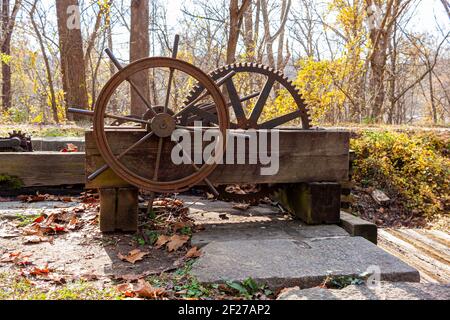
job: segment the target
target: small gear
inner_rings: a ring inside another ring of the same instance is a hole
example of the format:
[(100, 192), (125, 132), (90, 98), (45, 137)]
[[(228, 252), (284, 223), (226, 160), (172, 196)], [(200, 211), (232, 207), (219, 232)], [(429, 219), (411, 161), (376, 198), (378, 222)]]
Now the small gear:
[(31, 139), (31, 138), (32, 137), (28, 136), (20, 131), (15, 131), (15, 130), (11, 133), (9, 133), (9, 139), (16, 138), (20, 139), (20, 150), (18, 151), (28, 152), (32, 152), (33, 150)]

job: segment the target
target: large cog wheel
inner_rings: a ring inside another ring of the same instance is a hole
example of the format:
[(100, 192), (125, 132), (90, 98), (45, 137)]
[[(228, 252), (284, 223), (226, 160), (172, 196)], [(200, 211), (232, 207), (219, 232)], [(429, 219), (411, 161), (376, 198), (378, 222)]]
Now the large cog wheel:
[[(311, 129), (311, 122), (306, 104), (299, 91), (289, 79), (281, 72), (264, 65), (252, 63), (239, 63), (225, 66), (208, 73), (217, 83), (231, 72), (237, 73), (234, 77), (239, 77), (239, 73), (253, 74), (262, 75), (267, 77), (265, 84), (259, 92), (244, 96), (240, 96), (232, 79), (225, 81), (223, 85), (228, 93), (228, 97), (230, 100), (228, 104), (233, 110), (236, 117), (236, 122), (230, 122), (230, 128), (241, 129), (273, 129), (298, 118), (301, 119), (301, 125), (302, 129)], [(243, 193), (241, 188), (237, 188), (232, 185), (227, 186), (225, 185), (218, 186), (219, 196), (221, 200), (243, 203), (257, 204), (261, 200), (271, 195), (280, 188), (276, 185), (265, 184), (250, 186)], [(284, 88), (292, 97), (297, 107), (297, 110), (275, 118), (262, 122), (258, 121), (263, 112), (268, 97), (271, 93), (272, 89), (277, 83), (279, 88)], [(249, 117), (243, 111), (242, 102), (253, 98), (258, 98), (258, 99)], [(196, 85), (189, 94), (184, 104), (188, 105), (200, 95), (203, 89), (200, 85)], [(197, 116), (183, 119), (186, 124), (191, 124), (195, 121), (207, 121), (196, 115)], [(208, 111), (212, 110), (212, 106), (205, 105), (198, 108)]]
[[(231, 122), (229, 127), (239, 129), (273, 129), (296, 119), (301, 119), (301, 125), (302, 129), (310, 129), (312, 126), (308, 108), (298, 89), (294, 85), (282, 72), (261, 64), (251, 63), (237, 63), (221, 67), (209, 73), (213, 80), (218, 82), (225, 77), (231, 72), (235, 72), (236, 74), (223, 83), (222, 87), (226, 88), (230, 102), (228, 104), (232, 109), (236, 117), (236, 122)], [(284, 88), (292, 97), (298, 109), (291, 112), (263, 122), (258, 121), (263, 113), (268, 98), (274, 87)], [(232, 79), (238, 77), (240, 73), (262, 75), (267, 77), (266, 82), (259, 92), (252, 93), (241, 97)], [(190, 92), (184, 104), (187, 105), (196, 99), (201, 93), (203, 88), (197, 84)], [(242, 102), (258, 97), (258, 99), (250, 115), (246, 116), (243, 110)], [(203, 120), (198, 116), (182, 119), (188, 123), (198, 120)], [(211, 105), (199, 106), (203, 110), (208, 111), (213, 109)]]

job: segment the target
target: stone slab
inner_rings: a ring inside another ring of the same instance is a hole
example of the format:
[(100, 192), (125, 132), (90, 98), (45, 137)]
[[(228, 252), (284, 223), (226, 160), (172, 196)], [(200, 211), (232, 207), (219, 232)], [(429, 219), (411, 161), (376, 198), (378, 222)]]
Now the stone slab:
[(313, 288), (302, 290), (298, 288), (292, 288), (284, 291), (279, 295), (278, 300), (450, 300), (450, 284), (413, 283), (409, 282), (381, 282), (378, 287), (371, 288), (365, 285), (352, 285), (340, 290), (333, 289)]
[(274, 239), (284, 239), (303, 240), (309, 238), (325, 238), (350, 236), (347, 232), (341, 228), (335, 225), (307, 226), (301, 222), (295, 221), (275, 221), (271, 222), (258, 222), (230, 224), (205, 225), (205, 229), (200, 232), (193, 235), (191, 241), (192, 245), (200, 248), (214, 241), (224, 242), (225, 241), (236, 241)]
[(356, 276), (367, 271), (370, 266), (377, 265), (381, 270), (381, 280), (388, 281), (419, 282), (420, 278), (419, 272), (362, 237), (339, 237), (335, 238), (325, 238), (297, 240), (293, 239), (277, 239), (239, 240), (220, 242), (214, 241), (202, 248), (203, 254), (194, 264), (191, 272), (202, 283), (217, 283), (229, 281), (242, 281), (250, 277), (261, 283), (265, 283), (270, 287), (275, 289), (296, 286), (307, 288), (319, 285), (328, 275), (341, 276)]
[(76, 145), (78, 147), (78, 151), (83, 152), (85, 151), (85, 141), (84, 137), (39, 137), (35, 138), (32, 138), (33, 151), (59, 151), (64, 148), (65, 148), (68, 143)]

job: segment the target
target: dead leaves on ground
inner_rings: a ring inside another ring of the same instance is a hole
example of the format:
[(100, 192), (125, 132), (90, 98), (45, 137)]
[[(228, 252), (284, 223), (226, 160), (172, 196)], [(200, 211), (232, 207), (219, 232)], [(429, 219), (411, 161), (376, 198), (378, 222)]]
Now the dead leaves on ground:
[(123, 294), (127, 297), (132, 298), (137, 297), (151, 299), (159, 299), (167, 296), (167, 292), (164, 288), (154, 287), (143, 279), (139, 279), (137, 285), (134, 285), (130, 283), (119, 284), (116, 288), (119, 292)]
[(149, 252), (144, 252), (138, 249), (133, 249), (135, 250), (131, 250), (126, 256), (120, 253), (118, 253), (118, 257), (120, 260), (129, 262), (133, 264), (134, 264), (138, 261), (142, 260), (145, 256), (149, 254)]
[(7, 252), (2, 255), (0, 259), (0, 262), (5, 263), (12, 263), (21, 266), (31, 265), (32, 263), (27, 259), (32, 256), (30, 255), (32, 254), (25, 254), (19, 251), (14, 251), (10, 252)]
[(157, 240), (154, 247), (158, 249), (164, 247), (162, 246), (166, 246), (169, 252), (177, 251), (180, 248), (189, 241), (190, 237), (187, 235), (180, 235), (176, 234), (171, 236), (164, 235), (160, 235)]
[(46, 215), (44, 214), (35, 219), (32, 223), (22, 228), (20, 233), (24, 236), (23, 243), (28, 244), (44, 242), (52, 242), (52, 236), (59, 234), (77, 230), (83, 227), (84, 225), (96, 223), (97, 211), (87, 210), (92, 206), (84, 204), (69, 210), (64, 210)]
[(242, 210), (240, 211), (245, 211), (249, 209), (250, 205), (251, 204), (243, 203), (237, 203), (239, 204), (234, 204), (233, 207), (235, 209)]
[(202, 253), (197, 247), (193, 247), (186, 253), (185, 258), (186, 259), (188, 259), (200, 257)]
[(70, 202), (74, 202), (75, 199), (71, 197), (64, 197), (47, 194), (37, 194), (33, 195), (20, 195), (16, 198), (20, 201), (30, 203), (48, 201), (55, 201)]
[(71, 143), (67, 143), (65, 147), (59, 151), (65, 153), (78, 152), (78, 146), (75, 145)]

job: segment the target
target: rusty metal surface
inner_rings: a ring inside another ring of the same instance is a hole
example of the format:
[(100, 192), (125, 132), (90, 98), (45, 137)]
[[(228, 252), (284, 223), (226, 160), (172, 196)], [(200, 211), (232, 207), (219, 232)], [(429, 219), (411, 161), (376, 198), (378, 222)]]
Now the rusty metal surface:
[[(233, 82), (233, 77), (223, 83), (227, 90), (230, 101), (228, 105), (232, 108), (236, 116), (236, 123), (230, 123), (230, 127), (241, 129), (272, 129), (287, 123), (295, 119), (300, 118), (302, 122), (302, 128), (307, 129), (311, 128), (311, 123), (306, 105), (297, 89), (289, 79), (281, 72), (263, 65), (251, 63), (226, 65), (211, 72), (210, 75), (215, 81), (218, 81), (231, 71), (235, 72), (238, 77), (241, 74), (246, 74), (250, 79), (256, 75), (262, 75), (267, 77), (265, 85), (256, 93), (244, 96), (238, 92)], [(278, 84), (285, 88), (289, 93), (297, 106), (297, 110), (274, 119), (271, 119), (262, 123), (258, 121), (266, 106), (267, 99), (273, 87)], [(271, 195), (279, 188), (275, 185), (255, 185), (252, 192), (238, 193), (234, 191), (237, 189), (230, 186), (220, 186), (217, 188), (219, 192), (219, 198), (226, 201), (254, 204)], [(244, 114), (242, 102), (258, 97), (258, 99), (249, 117)], [(185, 103), (188, 104), (200, 95), (202, 87), (198, 84), (191, 91)], [(185, 117), (183, 121), (190, 124), (194, 121), (202, 120), (206, 120), (199, 116), (189, 118)], [(209, 112), (213, 112), (211, 105), (200, 106), (201, 109)]]
[[(271, 129), (280, 126), (298, 118), (301, 118), (301, 124), (303, 129), (311, 129), (311, 121), (309, 115), (309, 111), (299, 91), (287, 77), (282, 72), (261, 64), (249, 63), (238, 63), (224, 66), (213, 71), (208, 74), (217, 82), (231, 72), (235, 72), (235, 75), (220, 85), (226, 87), (230, 101), (231, 108), (233, 109), (237, 122), (231, 124), (231, 128), (250, 129)], [(270, 93), (273, 88), (280, 85), (286, 89), (293, 99), (297, 107), (296, 111), (259, 123), (260, 117), (266, 106), (267, 99)], [(238, 92), (232, 78), (238, 77), (240, 74), (247, 74), (250, 78), (261, 75), (267, 77), (265, 85), (257, 91), (257, 95), (249, 95), (252, 97), (259, 97), (252, 111), (251, 115), (247, 117), (243, 110), (242, 101), (247, 99), (243, 95)], [(191, 91), (185, 103), (188, 104), (202, 93), (202, 85), (196, 85)], [(187, 119), (183, 119), (188, 123), (196, 119)], [(205, 110), (209, 111), (210, 106), (204, 106)]]
[(31, 137), (25, 134), (20, 131), (14, 131), (7, 136), (9, 137), (1, 138), (0, 136), (0, 152), (32, 152), (33, 150), (31, 139)]

